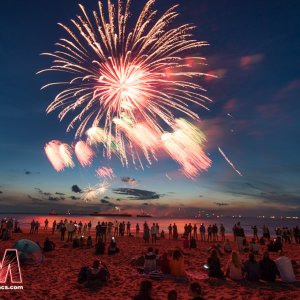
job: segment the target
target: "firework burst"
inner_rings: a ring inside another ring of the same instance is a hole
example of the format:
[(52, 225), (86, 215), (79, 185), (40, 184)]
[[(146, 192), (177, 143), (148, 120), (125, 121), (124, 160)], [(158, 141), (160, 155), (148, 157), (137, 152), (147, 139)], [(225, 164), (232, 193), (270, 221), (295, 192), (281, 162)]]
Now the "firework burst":
[[(89, 143), (103, 143), (105, 148), (104, 155), (110, 159), (112, 153), (116, 153), (121, 160), (123, 164), (128, 164), (128, 155), (135, 161), (140, 161), (139, 149), (149, 162), (154, 155), (156, 137), (162, 135), (165, 127), (171, 128), (175, 122), (174, 112), (184, 114), (190, 118), (195, 119), (199, 118), (189, 105), (199, 105), (206, 109), (206, 103), (210, 100), (202, 94), (204, 90), (194, 79), (204, 75), (209, 76), (192, 68), (188, 62), (192, 61), (194, 65), (203, 64), (204, 58), (198, 56), (192, 57), (186, 57), (186, 53), (209, 44), (206, 42), (194, 40), (191, 33), (194, 26), (187, 24), (172, 29), (171, 24), (178, 15), (176, 11), (177, 6), (170, 7), (160, 18), (153, 8), (155, 0), (148, 1), (137, 19), (136, 24), (132, 30), (127, 29), (128, 20), (130, 15), (130, 0), (124, 2), (120, 0), (115, 6), (108, 0), (108, 13), (105, 13), (101, 2), (98, 3), (98, 11), (93, 11), (93, 17), (89, 16), (84, 7), (80, 5), (82, 14), (71, 20), (72, 28), (59, 23), (69, 36), (61, 39), (57, 44), (58, 50), (53, 53), (42, 53), (54, 59), (52, 66), (39, 72), (52, 71), (69, 73), (70, 77), (67, 81), (49, 83), (42, 88), (54, 85), (65, 86), (48, 107), (47, 113), (60, 109), (59, 117), (61, 121), (68, 113), (74, 116), (67, 128), (67, 132), (76, 127), (75, 139), (81, 137), (89, 127), (93, 127), (87, 133)], [(90, 165), (90, 159), (83, 161), (83, 165)], [(124, 123), (125, 115), (132, 124)]]
[(105, 193), (110, 185), (105, 181), (103, 181), (103, 182), (94, 186), (93, 187), (89, 186), (83, 190), (83, 192), (81, 198), (84, 202), (90, 202), (94, 200), (97, 200), (98, 196)]

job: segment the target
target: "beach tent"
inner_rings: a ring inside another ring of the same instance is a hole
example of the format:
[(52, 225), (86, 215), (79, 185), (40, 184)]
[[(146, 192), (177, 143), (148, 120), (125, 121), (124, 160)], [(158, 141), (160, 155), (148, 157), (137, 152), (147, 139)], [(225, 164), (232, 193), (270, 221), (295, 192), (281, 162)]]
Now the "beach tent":
[(34, 264), (39, 263), (43, 261), (43, 255), (42, 250), (38, 244), (30, 240), (26, 239), (21, 239), (16, 242), (12, 247), (13, 249), (17, 249), (18, 251), (19, 257), (21, 264)]

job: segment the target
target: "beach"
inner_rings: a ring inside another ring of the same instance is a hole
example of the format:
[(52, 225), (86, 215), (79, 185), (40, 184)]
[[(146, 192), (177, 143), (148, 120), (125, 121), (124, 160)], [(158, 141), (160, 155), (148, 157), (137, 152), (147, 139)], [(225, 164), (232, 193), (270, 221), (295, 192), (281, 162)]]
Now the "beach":
[[(40, 227), (39, 234), (29, 234), (27, 230), (23, 233), (14, 233), (10, 240), (0, 242), (0, 249), (1, 255), (18, 240), (23, 238), (38, 241), (41, 246), (47, 236), (56, 244), (55, 250), (45, 253), (45, 258), (42, 263), (35, 265), (25, 265), (21, 267), (23, 280), (23, 290), (7, 291), (1, 291), (1, 299), (126, 299), (130, 299), (138, 293), (140, 282), (149, 278), (145, 275), (138, 274), (135, 267), (130, 264), (132, 258), (146, 252), (148, 247), (141, 237), (131, 237), (125, 236), (116, 238), (120, 253), (112, 256), (104, 255), (95, 255), (95, 249), (78, 248), (72, 249), (72, 243), (61, 242), (59, 231), (52, 235), (50, 227), (47, 231)], [(183, 249), (183, 241), (180, 239), (176, 241), (168, 239), (166, 233), (166, 239), (159, 240), (153, 247), (159, 249), (159, 254), (179, 246), (185, 254), (185, 268), (190, 282), (194, 280), (200, 283), (203, 289), (203, 299), (299, 299), (300, 283), (300, 269), (295, 269), (297, 282), (292, 284), (282, 283), (279, 278), (275, 283), (237, 283), (227, 279), (208, 279), (203, 266), (206, 262), (209, 255), (207, 250), (212, 246), (213, 242), (197, 242), (197, 249)], [(107, 285), (96, 291), (92, 291), (77, 283), (78, 274), (82, 266), (91, 266), (95, 259), (99, 259), (107, 265), (110, 272), (110, 279)], [(152, 280), (153, 286), (152, 298), (159, 300), (167, 299), (167, 293), (174, 288), (178, 294), (178, 299), (190, 299), (188, 292), (189, 282), (181, 283), (167, 279)], [(300, 262), (300, 245), (293, 243), (284, 245), (284, 250), (289, 258)], [(230, 255), (226, 254), (221, 258), (222, 266), (226, 265)], [(261, 259), (265, 246), (261, 247), (257, 260)], [(248, 253), (240, 255), (243, 260), (247, 259)], [(225, 236), (232, 241), (234, 237), (230, 234)], [(271, 253), (271, 258), (277, 258), (277, 253)], [(91, 234), (94, 241), (96, 232), (92, 231)], [(236, 249), (235, 242), (232, 249)]]

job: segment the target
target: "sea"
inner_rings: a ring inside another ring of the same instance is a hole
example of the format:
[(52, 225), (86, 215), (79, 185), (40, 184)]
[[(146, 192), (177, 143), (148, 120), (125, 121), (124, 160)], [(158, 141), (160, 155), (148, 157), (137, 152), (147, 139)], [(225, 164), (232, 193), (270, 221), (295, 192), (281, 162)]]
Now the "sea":
[(263, 225), (265, 225), (269, 228), (271, 235), (274, 235), (276, 227), (285, 227), (292, 228), (297, 225), (300, 226), (300, 218), (288, 218), (280, 217), (276, 218), (272, 217), (229, 217), (207, 218), (164, 218), (150, 217), (146, 218), (142, 217), (108, 217), (84, 215), (53, 215), (31, 214), (0, 214), (0, 219), (7, 218), (12, 218), (17, 220), (20, 225), (20, 228), (26, 232), (30, 227), (31, 220), (39, 221), (41, 230), (44, 226), (44, 222), (47, 218), (49, 222), (48, 228), (51, 228), (53, 221), (56, 220), (56, 222), (67, 219), (73, 221), (85, 223), (91, 221), (93, 230), (98, 222), (113, 222), (117, 219), (119, 222), (123, 221), (131, 223), (131, 230), (134, 234), (136, 224), (138, 223), (142, 232), (144, 222), (146, 221), (150, 226), (154, 223), (159, 223), (160, 230), (164, 230), (167, 234), (169, 224), (176, 224), (178, 229), (179, 234), (184, 232), (184, 225), (191, 223), (192, 225), (196, 224), (199, 232), (199, 224), (203, 223), (206, 227), (211, 224), (224, 225), (227, 233), (232, 233), (232, 228), (238, 221), (244, 229), (246, 235), (251, 235), (252, 231), (251, 227), (256, 225), (258, 229), (258, 234), (261, 235)]

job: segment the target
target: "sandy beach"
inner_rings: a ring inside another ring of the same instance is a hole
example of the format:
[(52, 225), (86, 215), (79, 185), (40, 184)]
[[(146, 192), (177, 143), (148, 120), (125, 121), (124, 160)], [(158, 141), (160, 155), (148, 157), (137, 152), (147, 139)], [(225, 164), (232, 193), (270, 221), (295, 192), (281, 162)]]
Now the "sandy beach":
[[(56, 243), (56, 249), (45, 254), (45, 259), (43, 263), (36, 265), (28, 265), (22, 266), (23, 290), (9, 291), (1, 291), (1, 299), (125, 299), (130, 299), (137, 294), (141, 281), (148, 278), (144, 275), (139, 275), (136, 270), (130, 263), (131, 259), (135, 256), (146, 252), (148, 246), (144, 242), (142, 237), (116, 237), (120, 253), (113, 256), (104, 255), (100, 256), (95, 255), (95, 249), (78, 248), (72, 249), (72, 243), (60, 242), (58, 231), (52, 236), (50, 228), (46, 231), (42, 229), (38, 234), (21, 233), (13, 235), (12, 239), (0, 243), (0, 251), (2, 256), (5, 249), (11, 247), (15, 241), (24, 238), (38, 241), (42, 246), (46, 235)], [(212, 243), (198, 241), (196, 249), (184, 249), (186, 271), (191, 281), (195, 280), (199, 282), (203, 289), (203, 298), (208, 299), (299, 299), (300, 283), (300, 270), (295, 270), (297, 282), (293, 284), (285, 284), (278, 279), (276, 283), (237, 283), (230, 280), (208, 279), (203, 267), (208, 257), (208, 250)], [(81, 266), (90, 266), (97, 257), (108, 266), (111, 276), (108, 284), (97, 291), (91, 291), (76, 282)], [(188, 290), (189, 283), (180, 283), (164, 279), (162, 280), (153, 280), (153, 298), (159, 300), (167, 299), (167, 293), (172, 289), (176, 290), (180, 299), (189, 299)], [(182, 248), (183, 241), (166, 240), (158, 240), (154, 247), (158, 249), (160, 254), (171, 248), (178, 247)], [(294, 244), (283, 246), (289, 258), (296, 261), (300, 261), (300, 245)], [(230, 255), (226, 255), (221, 258), (222, 266), (225, 266)], [(263, 245), (257, 258), (259, 260), (264, 249)], [(241, 259), (246, 260), (248, 254), (243, 254)], [(229, 239), (233, 241), (233, 236), (227, 235)], [(271, 257), (276, 258), (277, 254), (272, 253)], [(96, 233), (92, 232), (93, 240)], [(233, 244), (235, 250), (237, 245)]]

